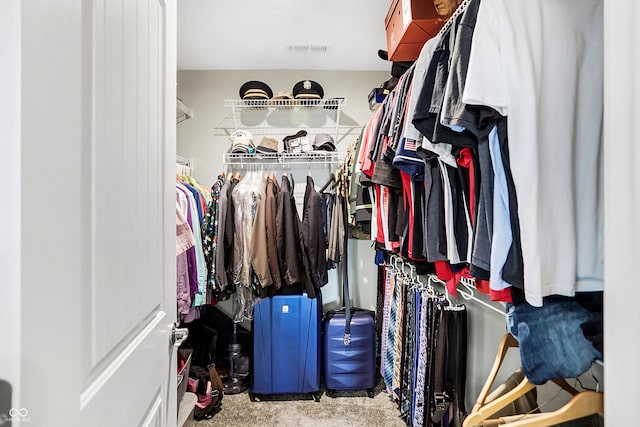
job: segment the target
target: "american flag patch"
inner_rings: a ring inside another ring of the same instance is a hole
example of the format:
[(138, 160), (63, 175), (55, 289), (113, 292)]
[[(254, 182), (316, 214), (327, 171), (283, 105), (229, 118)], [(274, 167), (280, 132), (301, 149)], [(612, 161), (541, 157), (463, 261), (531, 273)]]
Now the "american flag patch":
[(404, 145), (404, 149), (407, 151), (411, 151), (416, 152), (417, 150), (417, 148), (416, 141), (410, 139), (406, 139)]

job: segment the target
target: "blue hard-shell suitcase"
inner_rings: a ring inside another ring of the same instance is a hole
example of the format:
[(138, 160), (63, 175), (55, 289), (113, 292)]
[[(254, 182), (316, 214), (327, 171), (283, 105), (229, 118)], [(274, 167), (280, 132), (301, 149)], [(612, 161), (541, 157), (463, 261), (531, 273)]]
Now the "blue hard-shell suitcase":
[[(349, 293), (348, 267), (344, 262), (342, 268), (343, 279), (342, 281), (344, 309), (335, 312), (329, 311), (324, 318), (323, 339), (324, 349), (323, 354), (324, 378), (327, 395), (335, 398), (335, 391), (354, 390), (366, 390), (369, 397), (373, 398), (376, 381), (376, 367), (375, 358), (376, 336), (374, 313), (367, 310), (352, 308)], [(343, 260), (348, 260), (348, 233), (344, 232), (344, 249)], [(348, 224), (346, 202), (343, 206), (343, 217)]]
[(321, 306), (320, 297), (311, 299), (305, 294), (300, 295), (279, 295), (261, 300), (254, 308), (252, 373), (253, 379), (250, 397), (252, 401), (261, 400), (262, 395), (283, 394), (310, 394), (318, 402), (320, 398), (320, 343)]
[(331, 397), (335, 396), (335, 391), (354, 390), (367, 390), (368, 397), (373, 397), (373, 390), (376, 384), (375, 342), (376, 338), (374, 313), (367, 310), (352, 309), (352, 314), (350, 324), (350, 335), (345, 338), (345, 329), (346, 325), (344, 310), (333, 312), (328, 312), (325, 316), (323, 323), (323, 372), (327, 395)]

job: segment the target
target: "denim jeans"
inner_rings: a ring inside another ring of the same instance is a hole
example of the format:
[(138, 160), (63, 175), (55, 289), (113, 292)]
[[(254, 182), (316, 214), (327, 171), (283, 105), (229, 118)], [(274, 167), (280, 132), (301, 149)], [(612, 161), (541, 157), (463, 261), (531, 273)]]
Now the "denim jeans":
[(552, 379), (559, 378), (573, 378), (577, 377), (589, 369), (593, 361), (597, 359), (602, 359), (602, 355), (584, 335), (580, 326), (584, 322), (594, 318), (597, 314), (588, 310), (574, 300), (563, 298), (556, 299), (550, 298), (545, 298), (544, 306), (540, 307), (535, 307), (526, 303), (509, 307), (507, 318), (507, 325), (509, 330), (519, 343), (522, 368), (526, 376), (533, 384), (540, 385)]

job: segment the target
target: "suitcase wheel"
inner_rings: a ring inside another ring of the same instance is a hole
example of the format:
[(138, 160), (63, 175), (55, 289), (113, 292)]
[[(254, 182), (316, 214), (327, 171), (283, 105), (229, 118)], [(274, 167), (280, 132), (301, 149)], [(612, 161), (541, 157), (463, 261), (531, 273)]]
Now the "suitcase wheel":
[(313, 393), (312, 396), (314, 401), (316, 402), (320, 402), (321, 395), (319, 394), (321, 393)]
[(367, 389), (367, 396), (370, 398), (374, 398), (374, 390), (372, 389)]
[(261, 400), (259, 395), (255, 395), (254, 393), (250, 392), (249, 393), (250, 401), (253, 402), (260, 402)]
[(326, 391), (326, 395), (329, 397), (334, 398), (336, 398), (336, 392), (332, 390), (327, 389)]

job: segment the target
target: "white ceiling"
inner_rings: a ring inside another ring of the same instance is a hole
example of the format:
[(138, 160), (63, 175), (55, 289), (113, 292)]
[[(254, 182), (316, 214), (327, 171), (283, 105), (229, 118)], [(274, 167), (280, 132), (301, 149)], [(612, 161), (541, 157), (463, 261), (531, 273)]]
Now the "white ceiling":
[[(178, 70), (355, 70), (390, 70), (390, 64), (378, 57), (377, 49), (387, 49), (384, 22), (391, 0), (178, 0)], [(327, 46), (326, 52), (312, 53), (303, 50), (323, 50), (323, 46)], [(289, 46), (302, 46), (297, 53)]]

